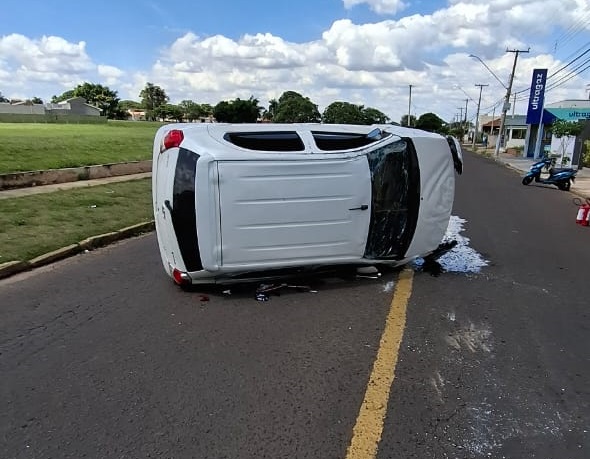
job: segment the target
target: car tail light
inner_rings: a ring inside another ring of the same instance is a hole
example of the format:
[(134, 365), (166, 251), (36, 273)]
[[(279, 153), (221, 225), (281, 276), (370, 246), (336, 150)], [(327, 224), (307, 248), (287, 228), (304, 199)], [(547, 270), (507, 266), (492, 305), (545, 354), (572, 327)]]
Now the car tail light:
[(190, 278), (188, 274), (177, 269), (174, 269), (172, 274), (173, 276), (174, 281), (179, 285), (186, 285), (190, 283)]
[(171, 148), (179, 147), (184, 139), (184, 135), (182, 130), (178, 130), (174, 129), (167, 132), (163, 140), (160, 152), (162, 152)]

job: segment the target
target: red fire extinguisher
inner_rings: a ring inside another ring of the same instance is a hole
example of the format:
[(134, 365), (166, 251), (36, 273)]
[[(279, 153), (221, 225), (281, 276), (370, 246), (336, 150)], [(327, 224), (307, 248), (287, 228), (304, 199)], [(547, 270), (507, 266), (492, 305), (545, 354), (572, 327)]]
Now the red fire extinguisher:
[(590, 198), (586, 198), (586, 203), (583, 203), (580, 198), (574, 198), (574, 204), (580, 207), (579, 208), (576, 218), (576, 223), (585, 226), (590, 226)]

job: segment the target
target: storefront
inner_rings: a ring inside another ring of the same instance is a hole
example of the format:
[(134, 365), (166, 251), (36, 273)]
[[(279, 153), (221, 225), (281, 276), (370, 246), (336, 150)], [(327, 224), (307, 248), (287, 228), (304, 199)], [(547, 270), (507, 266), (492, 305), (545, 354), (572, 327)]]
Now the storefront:
[(590, 120), (590, 100), (565, 100), (560, 102), (545, 104), (542, 117), (542, 136), (540, 149), (536, 149), (536, 145), (538, 137), (538, 130), (539, 124), (533, 124), (528, 126), (527, 136), (525, 149), (527, 157), (534, 158), (538, 158), (547, 155), (554, 155), (559, 158), (563, 157), (567, 158), (564, 162), (574, 166), (578, 164), (581, 151), (582, 138), (564, 138), (558, 139), (553, 136), (548, 128), (557, 120), (564, 120), (574, 122), (581, 120)]

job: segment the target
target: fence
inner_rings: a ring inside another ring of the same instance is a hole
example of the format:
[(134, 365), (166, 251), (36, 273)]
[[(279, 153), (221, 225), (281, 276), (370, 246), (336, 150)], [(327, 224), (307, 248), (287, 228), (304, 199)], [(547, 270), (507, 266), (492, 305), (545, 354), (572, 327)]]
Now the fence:
[(77, 115), (55, 114), (47, 114), (43, 115), (27, 114), (20, 114), (0, 113), (0, 123), (44, 123), (67, 124), (106, 124), (108, 119), (104, 116)]

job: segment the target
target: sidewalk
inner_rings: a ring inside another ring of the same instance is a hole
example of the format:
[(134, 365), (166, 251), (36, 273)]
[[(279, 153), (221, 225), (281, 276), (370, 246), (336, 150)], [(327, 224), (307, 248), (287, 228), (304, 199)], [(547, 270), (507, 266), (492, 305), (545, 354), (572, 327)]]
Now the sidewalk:
[(39, 194), (76, 188), (81, 188), (102, 185), (112, 183), (141, 179), (151, 177), (151, 171), (142, 173), (118, 176), (89, 180), (82, 180), (48, 185), (44, 185), (6, 190), (0, 190), (0, 199), (6, 199)]
[[(531, 158), (516, 157), (505, 153), (500, 153), (497, 159), (493, 157), (494, 151), (493, 149), (488, 149), (487, 153), (492, 155), (491, 158), (519, 172), (523, 175), (530, 169), (531, 165), (538, 161)], [(571, 185), (570, 192), (584, 198), (590, 198), (590, 168), (585, 168), (578, 171), (575, 177), (575, 181)], [(465, 148), (465, 150), (472, 151), (471, 148)], [(481, 150), (477, 152), (477, 154), (482, 154)]]

